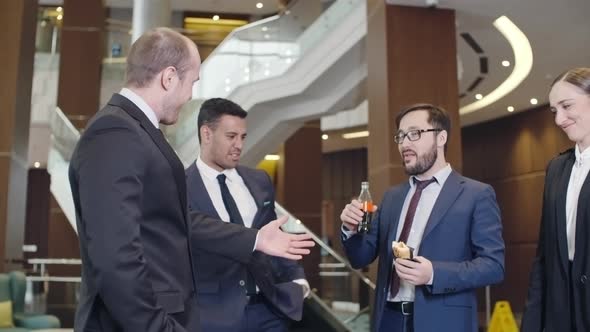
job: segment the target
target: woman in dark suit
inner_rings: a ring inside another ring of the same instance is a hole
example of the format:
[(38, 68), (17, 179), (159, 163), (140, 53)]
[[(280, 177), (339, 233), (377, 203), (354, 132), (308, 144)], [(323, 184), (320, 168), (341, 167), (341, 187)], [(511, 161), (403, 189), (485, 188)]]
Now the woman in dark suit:
[(527, 301), (522, 322), (522, 332), (590, 331), (590, 178), (588, 174), (590, 167), (590, 68), (576, 68), (563, 73), (553, 82), (549, 96), (550, 105), (555, 117), (555, 122), (575, 145), (549, 162), (546, 173), (541, 224), (537, 254), (531, 274)]

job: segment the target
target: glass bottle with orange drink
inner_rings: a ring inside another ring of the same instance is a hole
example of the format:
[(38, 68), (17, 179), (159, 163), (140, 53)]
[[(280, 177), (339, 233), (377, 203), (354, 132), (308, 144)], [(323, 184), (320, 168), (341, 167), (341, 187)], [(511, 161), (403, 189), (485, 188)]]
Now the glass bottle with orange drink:
[(358, 233), (365, 233), (369, 232), (373, 214), (374, 208), (370, 192), (369, 191), (369, 182), (361, 182), (361, 191), (359, 195), (358, 199), (362, 204), (362, 209), (364, 213), (362, 221), (359, 224), (357, 229)]

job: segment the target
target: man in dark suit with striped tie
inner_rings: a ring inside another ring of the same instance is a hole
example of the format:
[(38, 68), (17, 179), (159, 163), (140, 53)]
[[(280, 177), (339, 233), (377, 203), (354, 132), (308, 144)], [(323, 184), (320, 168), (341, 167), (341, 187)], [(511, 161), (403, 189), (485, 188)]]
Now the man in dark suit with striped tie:
[[(301, 320), (303, 301), (309, 290), (302, 267), (295, 262), (256, 252), (247, 264), (213, 254), (206, 249), (196, 252), (193, 258), (198, 272), (199, 308), (201, 312), (201, 326), (203, 331), (222, 332), (246, 332), (251, 331), (286, 332), (289, 320)], [(276, 218), (273, 185), (266, 172), (238, 165), (246, 133), (246, 112), (238, 105), (226, 99), (215, 98), (206, 101), (202, 104), (198, 118), (200, 153), (197, 159), (186, 171), (189, 210), (197, 211), (227, 222), (243, 225), (249, 228), (260, 228)], [(219, 246), (232, 246), (232, 243), (218, 243)], [(194, 236), (193, 241), (199, 242), (199, 238)]]

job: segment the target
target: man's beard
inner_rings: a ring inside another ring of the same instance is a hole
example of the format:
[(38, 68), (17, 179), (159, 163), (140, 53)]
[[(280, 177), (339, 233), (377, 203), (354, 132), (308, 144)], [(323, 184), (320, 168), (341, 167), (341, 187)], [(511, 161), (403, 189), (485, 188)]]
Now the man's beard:
[(416, 155), (416, 161), (415, 165), (411, 166), (404, 164), (405, 173), (411, 176), (419, 175), (427, 172), (433, 166), (436, 161), (438, 153), (436, 143), (432, 147), (430, 151), (421, 156)]

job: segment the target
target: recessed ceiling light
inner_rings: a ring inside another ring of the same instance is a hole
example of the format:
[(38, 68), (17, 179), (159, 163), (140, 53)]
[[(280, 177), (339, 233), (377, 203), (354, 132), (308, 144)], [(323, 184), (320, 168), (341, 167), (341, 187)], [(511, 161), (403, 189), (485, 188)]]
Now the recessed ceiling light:
[(225, 81), (226, 84), (230, 84), (231, 83), (231, 79), (230, 78), (226, 78)]
[(476, 94), (475, 97), (477, 100), (481, 100), (483, 97), (483, 95), (481, 94)]
[(231, 90), (229, 86), (226, 86), (225, 89), (226, 92), (229, 92)]
[(263, 3), (259, 2), (256, 4), (256, 8), (260, 9), (263, 8)]
[(265, 70), (264, 73), (265, 76), (269, 76), (270, 75), (270, 71), (269, 70)]
[(34, 161), (34, 167), (36, 168), (40, 168), (41, 165), (40, 162), (36, 161), (35, 163)]
[(250, 71), (249, 67), (245, 67), (244, 70), (245, 73), (249, 73)]
[(57, 20), (62, 20), (63, 18), (63, 14), (62, 16), (61, 14), (57, 16)]
[(215, 21), (218, 21), (220, 19), (219, 15), (215, 15), (211, 18)]
[(510, 61), (506, 60), (503, 60), (502, 62), (502, 66), (506, 67), (510, 66)]
[(288, 58), (284, 61), (288, 64), (291, 64), (292, 63), (292, 59), (290, 58)]
[(513, 112), (515, 110), (513, 106), (508, 106), (507, 109), (508, 112)]
[(62, 12), (63, 10), (64, 9), (60, 6), (61, 7), (57, 7), (56, 10), (58, 12)]
[(270, 37), (270, 35), (269, 34), (265, 34), (264, 37), (265, 39), (269, 39)]
[(268, 27), (267, 26), (263, 26), (262, 29), (263, 33), (264, 32), (268, 31)]
[(322, 140), (326, 140), (330, 137), (326, 134), (324, 134), (321, 136)]
[(532, 98), (530, 101), (530, 102), (532, 105), (536, 105), (538, 102), (539, 101), (535, 98)]

